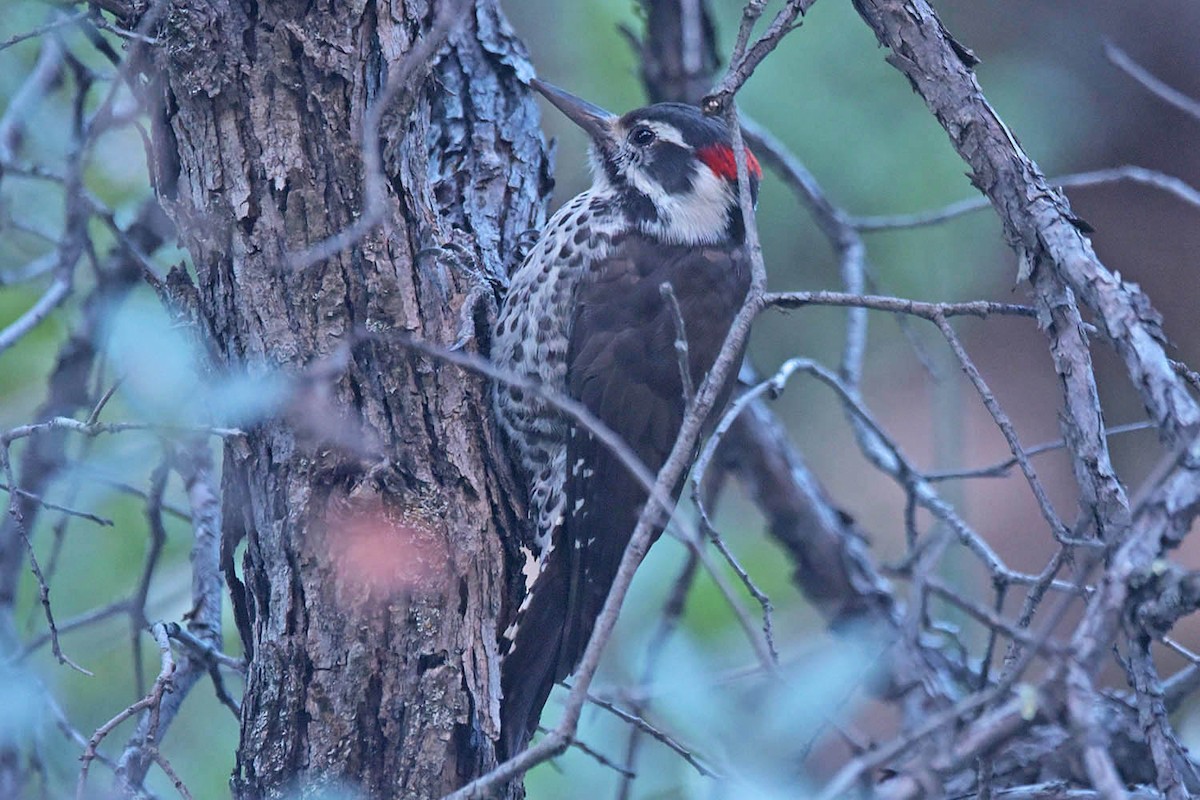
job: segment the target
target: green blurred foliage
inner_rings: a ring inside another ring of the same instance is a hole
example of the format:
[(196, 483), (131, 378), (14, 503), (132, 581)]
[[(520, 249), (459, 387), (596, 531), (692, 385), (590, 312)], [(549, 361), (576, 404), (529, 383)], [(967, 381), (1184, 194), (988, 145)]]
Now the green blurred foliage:
[[(38, 560), (50, 576), (50, 599), (59, 626), (86, 611), (129, 597), (142, 572), (149, 539), (143, 501), (109, 485), (113, 479), (146, 491), (151, 469), (162, 459), (162, 445), (150, 432), (70, 441), (67, 450), (75, 463), (45, 498), (113, 521), (106, 528), (78, 519), (66, 520), (61, 541), (52, 534), (61, 517), (45, 511), (33, 535)], [(15, 740), (40, 761), (50, 798), (73, 794), (81, 749), (63, 736), (45, 699), (50, 696), (84, 738), (142, 694), (159, 670), (159, 656), (150, 636), (132, 630), (127, 616), (120, 615), (61, 637), (64, 653), (93, 674), (86, 676), (57, 663), (45, 644), (0, 676), (0, 738)], [(151, 292), (143, 287), (123, 305), (109, 309), (101, 340), (106, 366), (101, 392), (121, 375), (124, 383), (104, 412), (103, 421), (152, 421), (194, 425), (209, 420), (213, 406), (227, 420), (231, 409), (242, 409), (247, 420), (275, 396), (270, 381), (248, 398), (244, 379), (200, 380), (191, 344), (169, 323)], [(55, 182), (7, 174), (0, 186), (0, 211), (7, 222), (0, 230), (0, 330), (22, 315), (50, 284), (51, 276), (6, 287), (3, 277), (52, 252), (64, 219), (64, 192)], [(238, 727), (231, 713), (219, 704), (208, 682), (194, 688), (163, 744), (163, 752), (197, 798), (226, 797)], [(56, 355), (95, 280), (86, 260), (75, 271), (73, 298), (0, 358), (0, 429), (28, 422), (43, 398)], [(127, 222), (150, 192), (141, 134), (129, 126), (104, 133), (90, 150), (84, 172), (87, 189), (113, 211), (119, 225)], [(191, 609), (189, 555), (191, 526), (169, 515), (165, 519), (167, 538), (147, 599), (147, 618), (180, 621)], [(68, 92), (60, 90), (32, 109), (18, 155), (19, 163), (61, 171), (71, 134)], [(0, 51), (0, 109), (5, 109), (36, 60), (42, 43), (35, 38)], [(87, 45), (74, 27), (56, 32), (85, 64), (111, 79), (93, 85), (84, 108), (92, 112), (112, 88), (116, 69)], [(0, 19), (0, 41), (44, 23), (56, 12), (42, 2), (5, 2)], [(24, 574), (15, 619), (20, 637), (33, 642), (47, 627), (32, 575)], [(115, 728), (100, 750), (116, 754), (136, 725), (136, 717)], [(106, 227), (95, 222), (89, 227), (97, 254), (102, 258), (115, 241)], [(169, 796), (175, 789), (156, 768), (146, 784), (157, 796)], [(98, 796), (111, 782), (111, 774), (96, 764), (88, 782)], [(186, 509), (186, 496), (175, 478), (164, 501)], [(156, 260), (160, 270), (180, 261), (181, 251), (165, 247)], [(133, 667), (135, 645), (145, 684), (138, 688)], [(228, 652), (239, 654), (236, 634), (225, 643)], [(130, 102), (126, 89), (118, 89), (117, 106)], [(63, 90), (75, 89), (69, 70), (63, 78)], [(18, 464), (26, 443), (17, 442), (13, 457)], [(241, 693), (237, 676), (228, 676), (232, 690)], [(236, 630), (227, 610), (226, 631)], [(106, 37), (119, 53), (121, 40)], [(44, 238), (19, 228), (44, 232)]]

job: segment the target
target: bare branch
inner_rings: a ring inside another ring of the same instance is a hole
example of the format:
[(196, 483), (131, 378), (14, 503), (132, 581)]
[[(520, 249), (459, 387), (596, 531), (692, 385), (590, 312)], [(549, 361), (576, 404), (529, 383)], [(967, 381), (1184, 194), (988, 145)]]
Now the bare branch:
[[(103, 527), (112, 527), (114, 524), (112, 520), (89, 512), (74, 509), (48, 501), (36, 494), (18, 488), (15, 493), (36, 503), (43, 508), (60, 512), (67, 515), (87, 520)], [(0, 482), (0, 491), (11, 491), (11, 486)]]
[(42, 571), (30, 540), (23, 526), (18, 523), (18, 532), (26, 546), (31, 570), (37, 582), (39, 600), (43, 609), (48, 629), (52, 651), (58, 662), (69, 667), (82, 674), (92, 677), (94, 673), (78, 664), (64, 654), (59, 641), (59, 633), (50, 604), (50, 591), (45, 576)]
[(1067, 707), (1073, 729), (1081, 741), (1081, 747), (1085, 768), (1095, 788), (1103, 800), (1126, 800), (1127, 796), (1122, 780), (1109, 751), (1108, 735), (1096, 717), (1098, 703), (1090, 679), (1082, 668), (1077, 665), (1069, 665), (1067, 677)]
[(1058, 516), (1026, 452), (1022, 446), (1011, 421), (1002, 409), (978, 369), (970, 359), (957, 335), (944, 317), (935, 317), (934, 322), (942, 333), (963, 370), (979, 394), (985, 406), (1003, 435), (1037, 502), (1043, 516), (1055, 537), (1061, 543), (1065, 543), (1070, 537), (1068, 529)]
[[(1200, 442), (1194, 435), (1200, 408), (1166, 358), (1157, 314), (1137, 287), (1122, 281), (1099, 262), (1063, 195), (1052, 188), (985, 100), (968, 64), (959, 58), (954, 43), (926, 1), (914, 0), (901, 9), (878, 0), (857, 0), (856, 8), (892, 53), (892, 63), (905, 74), (950, 135), (955, 148), (972, 169), (975, 185), (984, 187), (1024, 268), (1034, 281), (1064, 389), (1072, 429), (1066, 435), (1077, 455), (1072, 462), (1096, 524), (1110, 528), (1109, 539), (1119, 545), (1073, 639), (1081, 667), (1095, 671), (1116, 633), (1131, 581), (1147, 572), (1164, 548), (1179, 540), (1200, 510)], [(1125, 365), (1128, 377), (1167, 443), (1178, 455), (1178, 465), (1134, 514), (1108, 460), (1086, 344), (1071, 295), (1077, 295), (1100, 322), (1100, 326)]]
[[(868, 753), (848, 762), (824, 788), (816, 800), (833, 800), (851, 788), (860, 776), (892, 760), (942, 728), (957, 722), (971, 711), (985, 707), (1001, 695), (997, 688), (985, 692), (977, 693), (930, 717), (917, 727)], [(984, 749), (997, 738), (1010, 734), (1029, 723), (1023, 701), (1019, 697), (1007, 698), (996, 710), (977, 719), (968, 731), (960, 732), (957, 738), (961, 749), (970, 754)], [(916, 797), (923, 793), (919, 782), (914, 782), (904, 793), (893, 787), (888, 797), (904, 798)], [(961, 759), (964, 754), (952, 752), (949, 759)]]
[[(80, 467), (84, 474), (102, 484), (108, 486), (121, 493), (147, 500), (148, 495), (145, 490), (103, 474), (97, 472), (84, 465)], [(165, 513), (187, 522), (191, 521), (190, 513), (182, 508), (164, 501), (161, 508)]]
[(764, 298), (764, 305), (786, 309), (801, 308), (808, 305), (852, 307), (885, 311), (900, 314), (907, 314), (933, 321), (938, 317), (969, 316), (985, 318), (993, 314), (1036, 318), (1036, 310), (1029, 306), (989, 301), (975, 301), (955, 303), (932, 303), (885, 296), (820, 291), (806, 292), (792, 292), (768, 293)]
[[(1179, 178), (1131, 164), (1117, 167), (1055, 177), (1047, 180), (1051, 185), (1066, 188), (1076, 188), (1100, 186), (1125, 180), (1152, 187), (1172, 195), (1190, 205), (1200, 208), (1200, 192)], [(984, 196), (962, 200), (936, 210), (908, 214), (849, 218), (849, 224), (864, 233), (920, 227), (938, 224), (989, 207), (989, 201)]]
[(185, 632), (174, 624), (162, 626), (164, 635), (182, 640), (189, 644), (189, 649), (180, 660), (172, 682), (172, 692), (152, 710), (144, 712), (118, 763), (115, 776), (117, 789), (124, 794), (134, 794), (140, 791), (150, 763), (160, 763), (155, 757), (157, 746), (176, 717), (183, 702), (194, 686), (206, 675), (210, 676), (219, 699), (236, 714), (241, 713), (238, 705), (229, 695), (219, 670), (219, 664), (233, 661), (220, 653), (222, 634), (221, 612), (224, 583), (219, 567), (220, 519), (218, 496), (213, 483), (211, 456), (205, 439), (198, 439), (174, 449), (170, 461), (183, 480), (188, 492), (193, 530), (193, 542), (190, 558), (192, 569), (192, 603)]
[(1176, 755), (1183, 750), (1171, 728), (1164, 702), (1164, 688), (1156, 670), (1150, 651), (1150, 638), (1143, 635), (1136, 635), (1131, 643), (1132, 647), (1126, 667), (1130, 685), (1134, 692), (1138, 710), (1139, 725), (1146, 733), (1157, 777), (1157, 787), (1168, 800), (1185, 800), (1189, 795), (1186, 783), (1180, 771), (1181, 767), (1190, 769), (1194, 781), (1197, 777), (1193, 766), (1184, 761), (1183, 765), (1177, 764)]
[(160, 767), (170, 780), (180, 795), (185, 800), (192, 800), (192, 795), (182, 780), (172, 767), (169, 762), (157, 747), (153, 747), (148, 749), (148, 754), (151, 760)]
[[(48, 37), (43, 43), (33, 70), (12, 97), (0, 120), (0, 165), (7, 171), (14, 160), (25, 129), (26, 120), (33, 109), (60, 79), (64, 54), (62, 45), (57, 37)], [(49, 23), (36, 31), (8, 40), (0, 49), (59, 26), (61, 21)]]
[(14, 345), (64, 302), (70, 294), (72, 283), (69, 278), (58, 277), (43, 294), (38, 301), (16, 320), (0, 332), (0, 353)]
[[(55, 630), (59, 634), (65, 633), (80, 629), (100, 622), (122, 613), (128, 613), (130, 604), (128, 600), (124, 599), (99, 607), (58, 623)], [(13, 660), (22, 661), (35, 651), (53, 640), (55, 634), (51, 631), (47, 631), (27, 643), (24, 648)]]
[[(588, 756), (604, 767), (612, 770), (625, 779), (636, 779), (637, 773), (616, 763), (591, 747), (577, 739), (572, 741), (570, 746)], [(538, 724), (537, 730), (545, 734), (550, 729)]]
[(1126, 52), (1111, 42), (1105, 42), (1105, 52), (1107, 59), (1143, 87), (1162, 100), (1192, 117), (1200, 122), (1200, 103), (1161, 81), (1131, 58)]
[(690, 408), (695, 395), (695, 391), (690, 368), (689, 350), (686, 327), (682, 312), (672, 286), (668, 283), (663, 283), (660, 287), (660, 294), (671, 310), (673, 322), (675, 329), (675, 346), (680, 375), (683, 394), (683, 401), (685, 410)]
[(1146, 298), (1135, 287), (1119, 280), (1099, 262), (1063, 195), (1052, 188), (987, 103), (968, 65), (962, 60), (940, 20), (924, 0), (918, 0), (903, 12), (878, 0), (862, 0), (855, 5), (882, 43), (893, 50), (893, 64), (907, 75), (935, 115), (951, 135), (953, 144), (975, 173), (976, 184), (985, 187), (1021, 260), (1057, 273), (1098, 316), (1152, 415), (1172, 443), (1200, 419), (1200, 406), (1189, 397), (1170, 368), (1162, 348), (1156, 317)]
[(45, 34), (74, 24), (81, 21), (87, 17), (87, 10), (67, 16), (62, 16), (55, 20), (9, 38), (0, 43), (0, 52), (23, 41), (45, 35)]
[[(815, 0), (789, 0), (777, 14), (763, 35), (750, 46), (749, 39), (754, 25), (765, 10), (766, 0), (749, 0), (744, 7), (742, 20), (727, 72), (715, 88), (699, 103), (706, 113), (715, 116), (723, 115), (731, 105), (735, 94), (753, 73), (758, 66), (778, 45), (782, 38), (793, 30), (796, 19), (814, 4)], [(735, 147), (739, 144), (735, 135)]]
[[(643, 686), (650, 684), (667, 641), (674, 632), (682, 618), (687, 595), (696, 577), (699, 560), (695, 550), (689, 550), (679, 574), (665, 603), (656, 628), (647, 647), (641, 682)], [(624, 767), (632, 773), (635, 769), (643, 732), (638, 726), (631, 726), (625, 753)], [(649, 704), (649, 698), (638, 698), (632, 701), (631, 715), (642, 718)], [(626, 777), (621, 782), (617, 793), (618, 800), (628, 800), (633, 787), (631, 777)]]
[[(715, 772), (693, 753), (669, 735), (649, 723), (645, 719), (601, 698), (588, 694), (586, 698), (587, 702), (601, 708), (644, 733), (672, 750), (704, 777), (719, 777)], [(571, 689), (572, 687), (563, 683), (566, 688)]]
[[(807, 207), (821, 230), (832, 245), (837, 256), (845, 292), (851, 294), (863, 294), (867, 267), (866, 247), (860, 234), (849, 222), (846, 213), (832, 203), (813, 175), (781, 142), (751, 120), (742, 121), (748, 139), (767, 164), (777, 171), (802, 204)], [(860, 380), (866, 350), (868, 321), (864, 308), (851, 306), (846, 321), (843, 351), (839, 372), (847, 385), (856, 389)]]
[[(76, 787), (76, 800), (83, 800), (86, 796), (86, 785), (90, 764), (97, 756), (97, 748), (101, 743), (119, 724), (145, 709), (156, 709), (162, 701), (164, 695), (170, 688), (175, 666), (165, 628), (161, 623), (156, 623), (150, 630), (160, 650), (160, 672), (148, 694), (123, 710), (98, 728), (88, 741), (81, 757), (82, 764)], [(157, 732), (157, 715), (155, 715), (151, 735)]]
[[(1019, 462), (1015, 456), (990, 466), (952, 471), (926, 473), (926, 478), (931, 481), (937, 481), (976, 478), (1003, 477)], [(1138, 422), (1108, 427), (1104, 432), (1105, 438), (1121, 434), (1148, 430), (1157, 427), (1151, 422)], [(1069, 445), (1065, 439), (1038, 444), (1024, 449), (1026, 456), (1034, 456), (1061, 449)]]
[(29, 424), (15, 427), (0, 435), (0, 447), (7, 447), (14, 441), (41, 433), (53, 430), (65, 430), (77, 432), (87, 436), (94, 436), (132, 431), (143, 431), (161, 434), (202, 434), (225, 438), (232, 437), (241, 437), (245, 435), (243, 431), (233, 428), (198, 425), (184, 425), (130, 422), (104, 423), (87, 423), (67, 417), (56, 417), (45, 422)]

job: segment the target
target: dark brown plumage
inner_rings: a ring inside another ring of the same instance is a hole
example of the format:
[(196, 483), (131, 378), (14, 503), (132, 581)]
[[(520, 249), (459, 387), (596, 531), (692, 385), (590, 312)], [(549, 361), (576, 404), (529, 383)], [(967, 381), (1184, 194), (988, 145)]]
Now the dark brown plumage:
[[(689, 106), (663, 103), (617, 117), (558, 90), (539, 85), (539, 89), (592, 135), (596, 185), (567, 204), (547, 225), (529, 258), (515, 274), (495, 332), (493, 360), (583, 404), (623, 440), (652, 472), (658, 472), (673, 448), (686, 410), (676, 343), (679, 335), (674, 312), (661, 287), (670, 284), (684, 322), (693, 387), (702, 385), (745, 298), (750, 279), (735, 181), (731, 176), (732, 150), (724, 125)], [(496, 387), (497, 412), (522, 475), (529, 481), (533, 547), (526, 550), (526, 595), (503, 638), (501, 717), (504, 755), (513, 756), (527, 745), (554, 682), (572, 673), (581, 658), (647, 498), (646, 490), (614, 453), (538, 397), (503, 386)], [(716, 407), (722, 407), (733, 384), (731, 376)], [(750, 160), (752, 180), (758, 177), (757, 163)]]
[[(586, 276), (578, 294), (568, 357), (567, 390), (624, 440), (653, 473), (661, 468), (674, 445), (684, 414), (684, 396), (676, 349), (676, 322), (660, 286), (669, 283), (676, 297), (686, 329), (690, 371), (694, 388), (703, 382), (750, 287), (748, 258), (741, 246), (664, 247), (639, 235), (631, 235), (605, 260), (603, 268)], [(559, 672), (569, 672), (581, 655), (647, 496), (639, 482), (609, 449), (582, 431), (568, 439), (566, 494), (581, 506), (568, 505), (564, 537), (579, 590), (570, 593)], [(734, 381), (729, 380), (717, 405), (722, 407)]]

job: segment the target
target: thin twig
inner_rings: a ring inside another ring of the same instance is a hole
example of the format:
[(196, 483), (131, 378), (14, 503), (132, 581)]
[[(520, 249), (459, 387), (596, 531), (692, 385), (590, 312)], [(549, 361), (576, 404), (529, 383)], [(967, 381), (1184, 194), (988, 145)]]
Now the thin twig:
[(747, 572), (728, 549), (710, 519), (702, 497), (702, 487), (708, 468), (719, 445), (740, 414), (753, 402), (766, 393), (779, 394), (790, 376), (809, 363), (802, 359), (791, 359), (783, 364), (775, 375), (743, 393), (723, 415), (705, 444), (693, 467), (691, 482), (691, 495), (698, 510), (702, 529), (740, 578), (747, 589), (761, 606), (763, 615), (763, 632), (774, 662), (778, 663), (778, 653), (774, 643), (773, 626), (773, 607), (769, 597), (755, 583)]
[(1009, 638), (1039, 649), (1044, 653), (1057, 654), (1065, 652), (1066, 648), (1056, 643), (1048, 642), (1011, 622), (992, 609), (975, 602), (964, 595), (961, 587), (950, 586), (935, 576), (926, 576), (925, 584), (929, 591), (963, 611), (987, 628), (990, 632), (1001, 633)]
[[(844, 290), (850, 295), (863, 293), (868, 264), (865, 245), (859, 232), (849, 223), (847, 214), (830, 200), (815, 178), (793, 153), (766, 130), (752, 120), (743, 119), (741, 124), (748, 140), (762, 159), (779, 174), (797, 197), (809, 210), (821, 231), (830, 242), (837, 256)], [(864, 308), (851, 305), (846, 318), (843, 352), (839, 370), (846, 384), (856, 389), (860, 381), (867, 343), (868, 319)]]
[[(693, 753), (668, 734), (652, 725), (643, 718), (619, 707), (615, 704), (588, 693), (585, 701), (604, 710), (656, 740), (676, 753), (702, 776), (707, 777), (720, 778), (718, 774)], [(569, 689), (573, 688), (565, 683), (559, 683)]]
[(683, 394), (683, 399), (685, 412), (690, 408), (695, 395), (695, 388), (691, 373), (688, 341), (685, 321), (678, 300), (670, 283), (664, 282), (660, 287), (660, 294), (670, 309), (675, 329), (675, 347)]
[[(992, 478), (1005, 477), (1012, 468), (1019, 463), (1015, 456), (988, 466), (968, 469), (925, 473), (925, 478), (931, 482), (972, 478)], [(1108, 427), (1103, 430), (1106, 437), (1133, 432), (1148, 430), (1156, 427), (1153, 422), (1144, 421)], [(1054, 441), (1042, 443), (1024, 449), (1026, 456), (1034, 456), (1062, 449), (1069, 445), (1065, 440), (1059, 439)]]
[[(240, 718), (240, 706), (229, 694), (218, 666), (223, 663), (239, 668), (239, 663), (221, 653), (222, 635), (221, 607), (224, 584), (219, 566), (220, 532), (220, 507), (213, 479), (211, 452), (205, 439), (197, 438), (175, 448), (170, 454), (170, 462), (185, 483), (191, 508), (193, 540), (189, 561), (192, 567), (191, 607), (186, 630), (173, 623), (163, 626), (166, 636), (186, 642), (189, 648), (182, 656), (173, 679), (173, 692), (154, 709), (154, 714), (144, 714), (127, 743), (116, 770), (116, 785), (121, 794), (132, 795), (140, 792), (156, 747), (176, 717), (187, 695), (206, 674), (211, 679), (218, 699)], [(162, 526), (160, 513), (155, 525)]]
[(956, 333), (943, 316), (937, 314), (933, 321), (945, 338), (960, 366), (976, 390), (996, 425), (1000, 429), (1036, 500), (1043, 517), (1057, 540), (1063, 544), (1069, 537), (1069, 532), (1055, 510), (1026, 452), (1020, 442), (1013, 423), (1001, 407), (978, 369), (968, 355)]
[[(696, 578), (699, 559), (695, 550), (689, 550), (679, 574), (673, 583), (671, 592), (664, 604), (658, 623), (646, 649), (646, 655), (640, 683), (643, 687), (649, 685), (668, 640), (676, 629), (682, 617), (687, 595)], [(631, 773), (635, 772), (639, 747), (642, 740), (642, 730), (635, 726), (631, 726), (626, 748), (624, 766)], [(618, 800), (628, 800), (632, 788), (632, 778), (627, 776), (619, 784), (617, 796)], [(631, 711), (634, 716), (643, 717), (650, 701), (647, 696), (633, 701)]]
[[(817, 800), (833, 800), (848, 791), (858, 780), (860, 776), (892, 760), (942, 728), (955, 723), (967, 714), (990, 703), (1000, 693), (994, 688), (967, 697), (950, 707), (930, 716), (922, 723), (904, 734), (849, 762), (827, 783), (823, 791), (817, 796)], [(1003, 707), (1007, 719), (1014, 717), (1019, 721), (1021, 712), (1018, 700), (1008, 700)]]
[[(123, 613), (128, 613), (130, 605), (129, 600), (123, 599), (88, 611), (58, 623), (54, 630), (58, 634), (63, 634), (89, 626)], [(20, 652), (13, 658), (14, 662), (22, 661), (34, 652), (53, 640), (54, 633), (47, 631), (28, 642)]]
[[(116, 479), (89, 468), (85, 465), (81, 465), (80, 471), (93, 479), (119, 492), (140, 498), (144, 501), (148, 499), (148, 495), (146, 491), (140, 488)], [(188, 511), (178, 506), (164, 501), (162, 505), (163, 512), (183, 521), (190, 522), (191, 518)]]
[[(576, 738), (569, 746), (590, 757), (603, 767), (613, 770), (624, 779), (635, 779), (638, 774), (616, 763), (601, 753)], [(543, 734), (550, 730), (539, 724), (536, 729)]]
[(942, 500), (912, 465), (896, 443), (849, 389), (845, 387), (838, 376), (814, 362), (801, 360), (800, 369), (834, 390), (847, 410), (863, 422), (865, 431), (871, 436), (870, 443), (860, 439), (860, 447), (865, 447), (864, 453), (879, 468), (903, 486), (912, 487), (919, 505), (925, 508), (950, 527), (965, 546), (981, 560), (992, 574), (1011, 579), (1015, 577), (1013, 573), (986, 541), (965, 522), (955, 510)]
[(776, 15), (762, 36), (750, 46), (749, 39), (754, 25), (765, 9), (766, 0), (750, 0), (744, 7), (743, 16), (738, 35), (730, 60), (730, 67), (716, 87), (700, 103), (706, 113), (715, 116), (723, 115), (732, 104), (734, 96), (754, 72), (766, 56), (776, 48), (784, 36), (793, 31), (795, 22), (816, 0), (789, 0)]
[(0, 446), (6, 447), (13, 441), (51, 430), (69, 430), (89, 436), (94, 436), (132, 431), (144, 431), (167, 435), (172, 434), (203, 434), (225, 438), (234, 437), (241, 437), (245, 435), (241, 429), (198, 425), (193, 426), (183, 425), (131, 422), (101, 423), (89, 423), (61, 416), (39, 423), (34, 423), (15, 427), (0, 435)]
[[(90, 763), (97, 757), (97, 747), (118, 725), (145, 709), (154, 709), (161, 703), (164, 693), (169, 690), (175, 666), (164, 624), (157, 623), (151, 627), (151, 632), (160, 651), (160, 671), (149, 693), (120, 712), (98, 728), (88, 741), (81, 757), (81, 766), (76, 789), (76, 800), (83, 800), (86, 796), (86, 785)], [(157, 723), (153, 726), (156, 732)]]
[(68, 278), (59, 276), (29, 309), (0, 332), (0, 353), (10, 348), (53, 312), (71, 293), (72, 281)]
[(1157, 97), (1192, 117), (1200, 122), (1200, 102), (1180, 92), (1159, 79), (1135, 61), (1123, 50), (1111, 42), (1105, 42), (1105, 54), (1109, 61)]
[(153, 747), (148, 750), (148, 755), (151, 760), (160, 767), (170, 780), (177, 791), (184, 800), (192, 800), (192, 795), (180, 777), (175, 771), (169, 762), (157, 747)]
[(0, 43), (0, 52), (16, 44), (74, 24), (87, 18), (89, 12), (85, 10), (75, 14), (63, 17), (42, 25), (20, 34), (15, 35)]
[(229, 669), (239, 674), (244, 674), (246, 670), (246, 664), (244, 660), (236, 658), (218, 649), (210, 642), (202, 640), (185, 628), (173, 622), (166, 625), (167, 633), (170, 638), (183, 644), (196, 655), (201, 656), (204, 660)]
[(99, 399), (86, 419), (85, 424), (89, 425), (93, 425), (97, 423), (100, 415), (105, 407), (122, 383), (124, 378), (117, 378)]
[(45, 615), (53, 654), (58, 662), (90, 677), (95, 676), (91, 671), (81, 666), (64, 654), (59, 641), (59, 633), (50, 604), (49, 589), (46, 579), (41, 569), (32, 544), (23, 525), (17, 524), (18, 532), (27, 549), (31, 571), (37, 580), (39, 599)]
[[(1200, 208), (1200, 192), (1179, 178), (1156, 171), (1133, 165), (1125, 165), (1117, 167), (1055, 177), (1047, 179), (1049, 184), (1066, 188), (1078, 188), (1098, 186), (1125, 180), (1152, 187), (1172, 195), (1190, 205)], [(985, 209), (990, 205), (986, 197), (975, 197), (956, 202), (935, 210), (905, 214), (850, 218), (850, 224), (864, 233), (914, 228), (939, 224), (969, 213)]]
[(1036, 318), (1036, 309), (1029, 306), (989, 301), (975, 301), (952, 303), (939, 303), (919, 301), (887, 296), (825, 291), (768, 293), (764, 298), (764, 306), (785, 309), (801, 308), (808, 305), (854, 307), (911, 315), (934, 322), (937, 317), (972, 316), (983, 318), (993, 315), (1006, 315)]
[[(103, 527), (112, 527), (115, 523), (107, 518), (91, 513), (70, 508), (66, 506), (51, 502), (34, 493), (17, 488), (16, 494), (34, 502), (43, 508), (60, 512), (64, 514), (92, 522)], [(4, 483), (0, 483), (0, 491), (11, 491), (11, 487)]]
[(141, 657), (141, 633), (149, 624), (146, 613), (146, 605), (151, 583), (167, 536), (162, 517), (161, 504), (169, 475), (169, 464), (165, 455), (152, 472), (145, 511), (150, 535), (140, 577), (135, 587), (129, 606), (129, 616), (135, 687), (138, 694), (144, 694), (146, 690)]

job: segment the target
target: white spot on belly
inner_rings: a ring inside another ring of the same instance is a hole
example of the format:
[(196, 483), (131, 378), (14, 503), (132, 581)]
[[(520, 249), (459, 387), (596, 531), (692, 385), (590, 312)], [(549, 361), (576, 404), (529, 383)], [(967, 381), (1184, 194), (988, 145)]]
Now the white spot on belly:
[[(521, 546), (520, 550), (525, 559), (525, 562), (522, 568), (522, 572), (524, 579), (526, 594), (525, 602), (528, 602), (529, 594), (534, 583), (541, 572), (540, 561), (530, 548)], [(521, 608), (525, 608), (525, 603), (523, 603)]]

